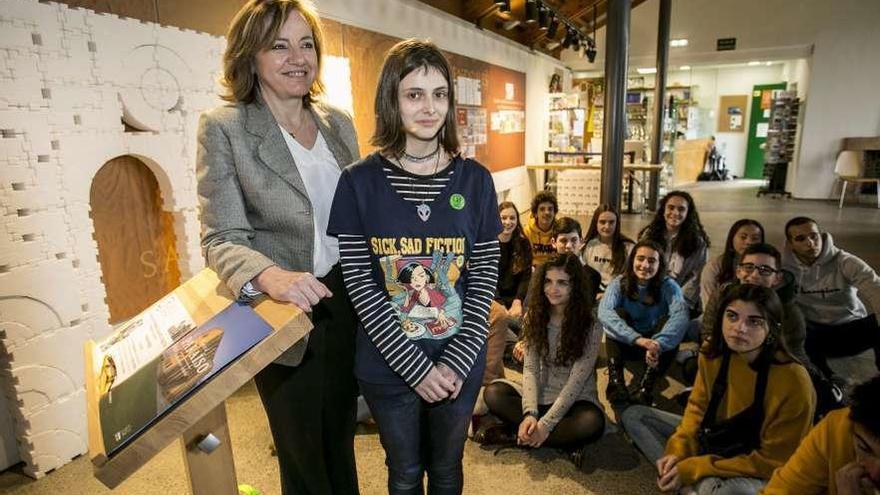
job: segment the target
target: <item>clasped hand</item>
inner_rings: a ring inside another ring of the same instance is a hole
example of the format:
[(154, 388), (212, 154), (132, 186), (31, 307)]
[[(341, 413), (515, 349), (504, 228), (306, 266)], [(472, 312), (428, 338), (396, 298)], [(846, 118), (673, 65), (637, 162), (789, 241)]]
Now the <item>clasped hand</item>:
[(456, 399), (460, 392), (463, 384), (463, 379), (445, 364), (441, 363), (432, 367), (430, 371), (414, 389), (417, 394), (425, 401), (431, 403), (437, 402), (448, 398), (452, 400)]
[(647, 338), (640, 338), (635, 341), (636, 345), (642, 347), (646, 350), (645, 361), (648, 366), (653, 368), (658, 366), (661, 352), (660, 344), (655, 340)]
[(527, 415), (520, 424), (517, 435), (517, 444), (537, 448), (541, 446), (546, 440), (550, 433), (546, 426), (531, 415)]
[(266, 294), (274, 300), (292, 303), (305, 312), (310, 312), (312, 307), (317, 304), (323, 298), (332, 297), (332, 292), (312, 274), (307, 272), (296, 272), (285, 270), (277, 266), (271, 266), (263, 271), (253, 279), (254, 288)]

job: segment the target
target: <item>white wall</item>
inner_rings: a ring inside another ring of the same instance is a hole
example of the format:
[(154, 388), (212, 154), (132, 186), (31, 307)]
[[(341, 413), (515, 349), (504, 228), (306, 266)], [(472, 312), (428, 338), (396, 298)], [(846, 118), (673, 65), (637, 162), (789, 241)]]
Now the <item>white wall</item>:
[[(564, 65), (547, 56), (531, 52), (520, 45), (489, 32), (475, 29), (474, 25), (414, 0), (358, 0), (358, 8), (353, 10), (351, 0), (317, 0), (316, 4), (322, 16), (350, 25), (402, 38), (415, 37), (430, 38), (442, 48), (451, 52), (526, 73), (526, 122), (525, 163), (542, 163), (547, 136), (548, 120), (546, 108), (549, 82), (554, 70), (565, 69)], [(530, 196), (528, 176), (524, 167), (518, 167), (493, 174), (497, 190), (520, 207), (528, 205)]]
[[(786, 60), (808, 56), (816, 35), (833, 9), (837, 8), (837, 2), (826, 0), (720, 0), (674, 0), (672, 4), (670, 27), (671, 38), (686, 38), (690, 41), (687, 47), (669, 49), (670, 62), (675, 65), (717, 64), (758, 60)], [(631, 14), (630, 49), (630, 67), (649, 67), (655, 64), (659, 0), (648, 0), (634, 9)], [(598, 54), (594, 64), (590, 64), (584, 58), (573, 56), (573, 52), (567, 51), (562, 60), (576, 70), (601, 70), (604, 66), (605, 28), (597, 30)], [(737, 37), (736, 51), (716, 52), (716, 39)], [(878, 3), (874, 0), (846, 0), (851, 2)]]
[(836, 0), (833, 11), (825, 21), (816, 40), (809, 81), (808, 103), (805, 107), (804, 123), (799, 158), (790, 175), (794, 175), (793, 195), (802, 198), (827, 198), (834, 193), (834, 162), (843, 137), (880, 136), (880, 27), (880, 1)]

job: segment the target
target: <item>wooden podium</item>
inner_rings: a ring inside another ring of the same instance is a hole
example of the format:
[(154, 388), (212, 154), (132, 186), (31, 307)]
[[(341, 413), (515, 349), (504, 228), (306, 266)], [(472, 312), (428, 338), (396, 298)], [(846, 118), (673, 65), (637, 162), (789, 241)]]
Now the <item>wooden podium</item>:
[[(137, 436), (111, 455), (106, 455), (99, 414), (98, 370), (94, 369), (92, 356), (96, 344), (92, 341), (85, 343), (86, 381), (88, 409), (89, 449), (95, 477), (110, 489), (115, 488), (176, 439), (180, 438), (191, 490), (194, 495), (237, 495), (238, 491), (224, 401), (282, 353), (304, 337), (313, 328), (308, 316), (293, 305), (280, 303), (264, 297), (251, 305), (256, 313), (274, 329), (269, 335), (183, 399), (175, 404)], [(189, 312), (196, 325), (201, 325), (233, 303), (233, 295), (212, 270), (205, 269), (173, 291)]]

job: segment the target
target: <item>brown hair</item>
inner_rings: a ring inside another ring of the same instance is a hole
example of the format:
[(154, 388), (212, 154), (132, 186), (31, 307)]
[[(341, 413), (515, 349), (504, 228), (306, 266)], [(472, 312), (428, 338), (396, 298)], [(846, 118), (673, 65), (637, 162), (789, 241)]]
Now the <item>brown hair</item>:
[[(524, 316), (522, 337), (528, 348), (536, 350), (539, 356), (548, 363), (552, 362), (560, 366), (570, 365), (582, 356), (590, 333), (596, 331), (593, 324), (592, 310), (594, 297), (590, 296), (589, 281), (578, 257), (573, 254), (567, 253), (554, 256), (537, 268), (530, 281), (529, 296), (529, 309)], [(571, 291), (568, 303), (564, 311), (559, 345), (555, 356), (549, 356), (548, 327), (550, 319), (551, 305), (544, 292), (544, 286), (547, 273), (552, 268), (562, 269), (569, 277)]]
[(307, 105), (315, 101), (318, 96), (324, 92), (324, 87), (320, 79), (323, 32), (317, 12), (310, 0), (250, 0), (238, 11), (229, 26), (227, 34), (227, 44), (223, 57), (223, 74), (221, 82), (225, 90), (220, 98), (232, 102), (252, 103), (255, 99), (258, 88), (258, 81), (255, 69), (255, 58), (258, 53), (271, 47), (276, 38), (281, 27), (293, 12), (300, 14), (312, 31), (318, 63), (318, 76), (312, 84), (308, 94), (303, 96), (303, 103)]
[(451, 68), (446, 58), (435, 44), (429, 40), (409, 39), (398, 43), (391, 48), (386, 55), (379, 81), (375, 101), (376, 127), (370, 143), (380, 148), (382, 153), (398, 156), (405, 150), (406, 136), (399, 110), (398, 91), (401, 80), (417, 69), (427, 70), (430, 66), (437, 69), (447, 81), (449, 106), (444, 123), (439, 132), (439, 141), (444, 150), (451, 155), (458, 155), (459, 149), (454, 104), (455, 100), (454, 85)]
[(516, 225), (510, 239), (512, 248), (511, 255), (512, 259), (511, 268), (513, 274), (518, 274), (526, 270), (531, 270), (532, 257), (531, 248), (531, 244), (525, 236), (521, 225), (519, 210), (513, 202), (507, 201), (498, 204), (498, 210), (499, 214), (505, 209), (509, 208), (514, 210), (516, 214)]
[(583, 241), (588, 242), (594, 238), (599, 238), (598, 227), (598, 221), (601, 214), (607, 212), (612, 213), (615, 217), (615, 228), (612, 237), (611, 249), (612, 251), (612, 275), (618, 275), (624, 273), (626, 270), (627, 255), (626, 250), (626, 243), (635, 243), (621, 232), (621, 218), (616, 208), (609, 204), (602, 204), (597, 207), (594, 212), (590, 222), (586, 237)]

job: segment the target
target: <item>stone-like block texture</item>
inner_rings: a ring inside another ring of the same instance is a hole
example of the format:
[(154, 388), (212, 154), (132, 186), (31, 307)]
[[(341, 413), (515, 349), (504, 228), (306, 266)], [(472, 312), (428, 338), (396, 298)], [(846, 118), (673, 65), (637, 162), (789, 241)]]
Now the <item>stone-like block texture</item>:
[(185, 279), (204, 267), (199, 248), (199, 227), (195, 172), (196, 128), (199, 113), (220, 103), (218, 82), (225, 40), (213, 36), (35, 0), (0, 0), (0, 380), (4, 411), (0, 415), (0, 432), (4, 439), (15, 438), (18, 452), (8, 452), (10, 442), (0, 443), (0, 462), (26, 461), (26, 471), (37, 478), (87, 451), (87, 441), (82, 343), (110, 332), (109, 317), (89, 212), (89, 194), (94, 175), (109, 159), (130, 154), (145, 162), (157, 177), (166, 211), (172, 212), (181, 274)]

